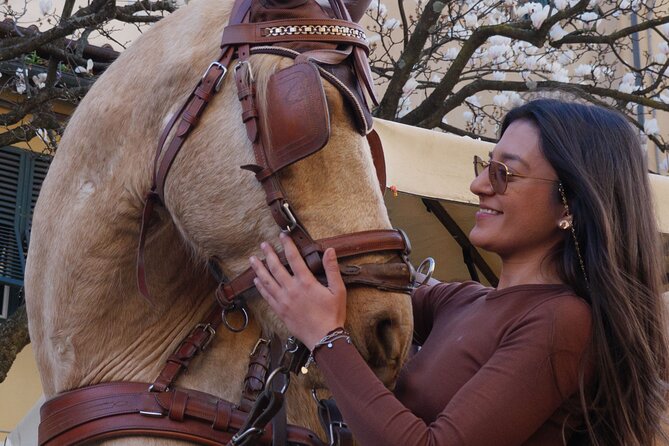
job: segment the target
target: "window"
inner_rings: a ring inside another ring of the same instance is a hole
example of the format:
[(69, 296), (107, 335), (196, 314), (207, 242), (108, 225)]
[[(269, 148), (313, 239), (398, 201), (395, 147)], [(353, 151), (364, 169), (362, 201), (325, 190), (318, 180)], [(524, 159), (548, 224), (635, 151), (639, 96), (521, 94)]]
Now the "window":
[(12, 147), (1, 147), (0, 152), (0, 320), (8, 318), (19, 304), (21, 299), (21, 291), (33, 211), (41, 186), (51, 161), (50, 157)]

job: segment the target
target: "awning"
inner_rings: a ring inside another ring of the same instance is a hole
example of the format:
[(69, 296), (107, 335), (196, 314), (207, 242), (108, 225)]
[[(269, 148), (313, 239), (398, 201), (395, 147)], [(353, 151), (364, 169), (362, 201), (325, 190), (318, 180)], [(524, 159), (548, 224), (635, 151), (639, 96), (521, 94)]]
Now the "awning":
[[(473, 227), (478, 198), (468, 190), (474, 176), (473, 157), (478, 155), (485, 159), (494, 146), (490, 143), (450, 134), (413, 127), (389, 121), (375, 119), (375, 127), (382, 140), (386, 159), (387, 185), (397, 187), (397, 198), (388, 190), (385, 198), (392, 224), (408, 232), (413, 247), (412, 262), (417, 265), (424, 257), (431, 256), (437, 261), (436, 277), (442, 280), (461, 280), (470, 278), (470, 272), (463, 261), (465, 256), (473, 256), (481, 281), (486, 282), (485, 265), (498, 275), (500, 263), (495, 255), (474, 250), (470, 247), (467, 240), (463, 240)], [(669, 177), (650, 174), (659, 228), (669, 240)]]

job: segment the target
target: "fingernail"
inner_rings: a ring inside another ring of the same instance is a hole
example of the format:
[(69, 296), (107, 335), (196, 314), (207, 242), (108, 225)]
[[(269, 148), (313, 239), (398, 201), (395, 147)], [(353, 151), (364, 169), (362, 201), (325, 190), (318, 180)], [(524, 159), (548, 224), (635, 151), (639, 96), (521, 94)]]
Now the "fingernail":
[(251, 256), (250, 258), (249, 256), (249, 260), (248, 258), (250, 264), (253, 265), (256, 259), (255, 256)]
[(281, 239), (284, 239), (288, 236), (283, 232), (282, 231), (279, 235), (280, 240)]
[(262, 250), (265, 250), (267, 248), (267, 244), (266, 242), (262, 242), (260, 246)]

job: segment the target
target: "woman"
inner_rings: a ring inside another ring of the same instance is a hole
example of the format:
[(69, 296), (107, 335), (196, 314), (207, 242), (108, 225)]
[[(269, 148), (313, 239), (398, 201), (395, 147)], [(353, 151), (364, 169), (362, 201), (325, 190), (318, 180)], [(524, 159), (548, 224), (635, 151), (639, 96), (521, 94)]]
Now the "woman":
[(498, 254), (503, 262), (497, 289), (490, 289), (474, 282), (442, 284), (417, 288), (412, 296), (416, 334), (423, 347), (403, 368), (394, 394), (386, 390), (368, 368), (343, 331), (346, 293), (331, 249), (323, 254), (329, 287), (322, 287), (312, 276), (287, 236), (281, 239), (294, 275), (289, 274), (266, 243), (262, 245), (270, 271), (252, 257), (258, 290), (289, 328), (311, 351), (352, 431), (362, 445), (554, 445), (575, 444), (643, 446), (654, 445), (665, 404), (668, 361), (661, 287), (660, 247), (643, 155), (636, 133), (620, 114), (602, 108), (552, 100), (535, 100), (511, 111), (503, 121), (500, 139), (487, 162), (475, 158), (476, 176), (470, 187), (481, 201), (470, 237), (472, 244)]

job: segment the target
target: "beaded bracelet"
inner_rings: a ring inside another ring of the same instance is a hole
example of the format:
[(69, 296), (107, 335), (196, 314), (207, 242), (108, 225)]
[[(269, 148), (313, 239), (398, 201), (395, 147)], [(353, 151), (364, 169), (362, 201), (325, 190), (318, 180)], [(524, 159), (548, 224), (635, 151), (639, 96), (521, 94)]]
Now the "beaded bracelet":
[(311, 364), (315, 362), (314, 354), (318, 348), (325, 346), (328, 348), (333, 348), (333, 342), (338, 340), (343, 339), (349, 344), (351, 344), (350, 334), (342, 327), (338, 327), (328, 333), (315, 345), (310, 354), (307, 361), (303, 367), (303, 372), (308, 369)]

